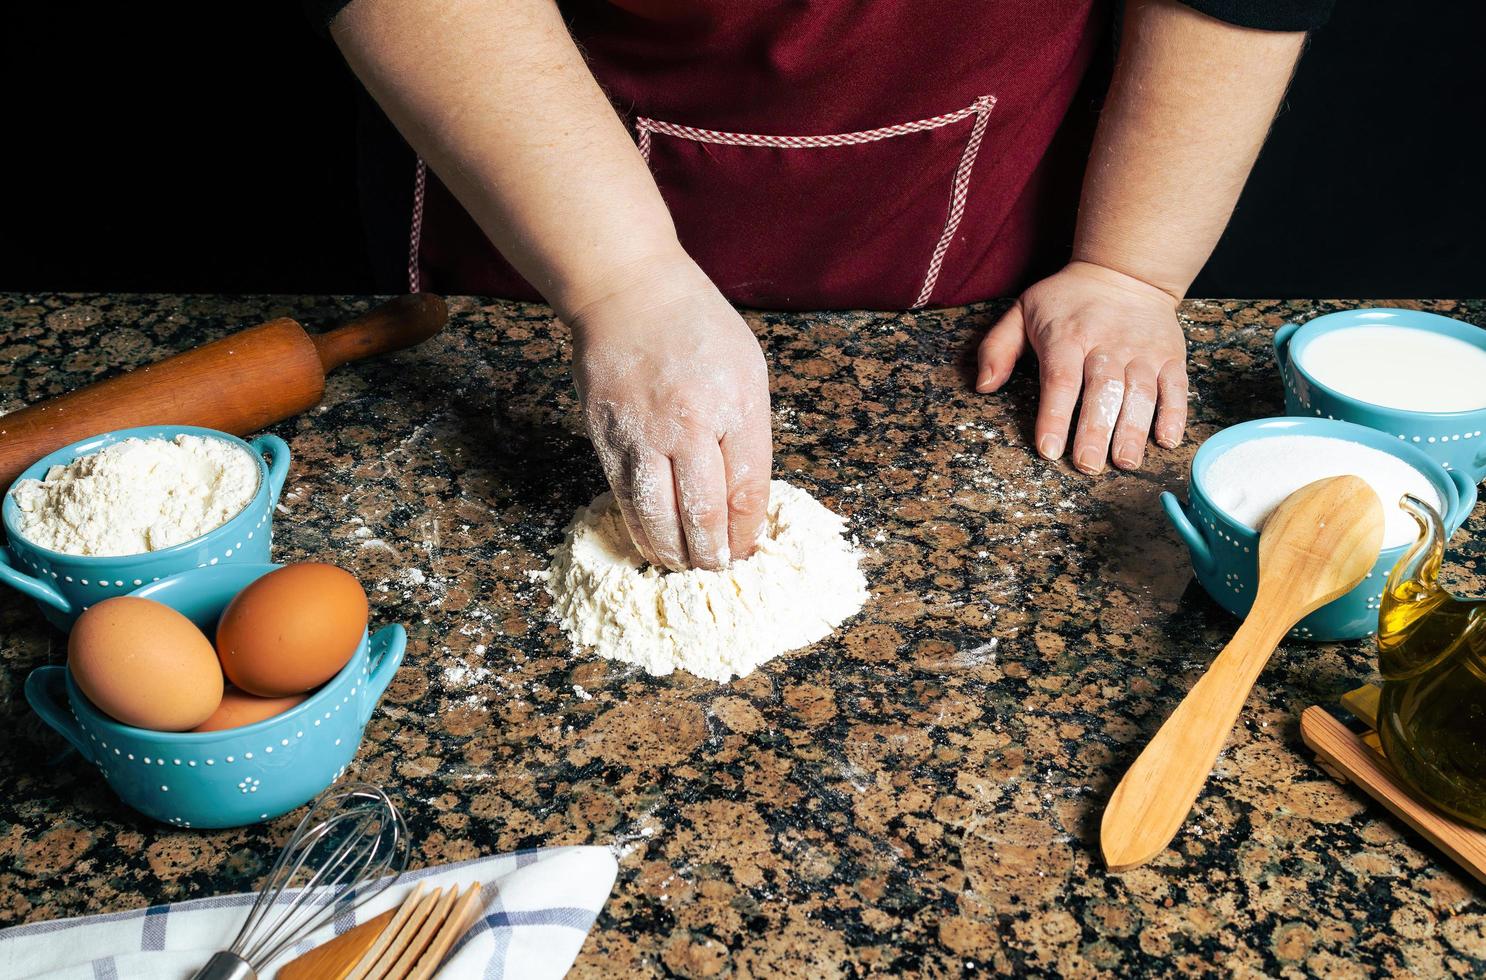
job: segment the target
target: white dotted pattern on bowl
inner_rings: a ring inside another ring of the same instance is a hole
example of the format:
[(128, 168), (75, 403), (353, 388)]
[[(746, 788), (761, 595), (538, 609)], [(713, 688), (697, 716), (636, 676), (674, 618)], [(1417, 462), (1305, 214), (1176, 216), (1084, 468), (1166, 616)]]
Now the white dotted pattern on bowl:
[[(1415, 443), (1426, 444), (1453, 442), (1475, 438), (1481, 438), (1486, 430), (1475, 430), (1438, 436), (1425, 436), (1397, 433), (1399, 439)], [(1285, 386), (1293, 393), (1302, 409), (1312, 410), (1317, 417), (1322, 415), (1321, 411), (1312, 407), (1309, 400), (1293, 383), (1293, 370), (1285, 370), (1283, 373)], [(1326, 418), (1336, 420), (1335, 416), (1327, 414)]]
[[(1219, 538), (1246, 553), (1251, 552), (1251, 546), (1241, 546), (1237, 538), (1229, 534), (1207, 515), (1199, 513), (1199, 519)], [(1224, 576), (1224, 586), (1236, 594), (1243, 594), (1244, 584), (1236, 573), (1226, 572)], [(1374, 596), (1368, 596), (1365, 608), (1371, 611), (1380, 609), (1384, 591)], [(1369, 580), (1376, 574), (1385, 576), (1390, 566), (1386, 563), (1381, 563), (1364, 577)], [(1311, 629), (1304, 627), (1296, 627), (1290, 634), (1305, 637), (1311, 636)]]
[[(132, 578), (132, 584), (120, 579), (93, 579), (79, 577), (75, 581), (72, 575), (62, 575), (41, 563), (24, 555), (16, 555), (17, 564), (33, 573), (40, 578), (49, 577), (53, 580), (60, 580), (70, 584), (74, 582), (83, 586), (95, 586), (103, 590), (121, 590), (140, 587), (145, 584), (143, 578)], [(196, 567), (200, 568), (218, 565), (220, 557), (212, 557), (208, 561), (198, 563)], [(231, 557), (235, 551), (240, 551), (243, 546), (242, 542), (238, 542), (234, 548), (226, 548), (222, 557)], [(270, 515), (266, 509), (254, 528), (261, 528)], [(160, 576), (150, 578), (151, 583), (160, 582)], [(118, 556), (121, 560), (137, 556)], [(251, 540), (254, 532), (249, 532), (247, 536)], [(270, 548), (272, 544), (272, 534), (269, 538)], [(84, 611), (89, 607), (83, 606)]]
[[(249, 776), (237, 783), (239, 791), (244, 794), (255, 793), (261, 784), (260, 778)], [(365, 684), (369, 682), (370, 666), (368, 662), (361, 682), (351, 688), (349, 694), (342, 698), (342, 704), (348, 704), (350, 699)], [(164, 757), (144, 756), (137, 760), (144, 766), (163, 766), (167, 763)], [(284, 737), (279, 740), (279, 748), (289, 747), (293, 741), (304, 739), (304, 730), (297, 730), (292, 738)], [(179, 766), (195, 767), (198, 761), (191, 759), (171, 758), (172, 765)], [(113, 747), (113, 754), (131, 762), (136, 761), (134, 753), (123, 753), (119, 747)], [(190, 822), (178, 817), (167, 818), (168, 823), (187, 828), (191, 826)], [(100, 740), (96, 734), (88, 732), (89, 740), (99, 743), (101, 749), (109, 749), (108, 742)], [(206, 766), (216, 766), (215, 756), (201, 759)], [(337, 780), (347, 769), (343, 765), (331, 778), (330, 782)], [(80, 729), (84, 727), (75, 710), (70, 712)], [(235, 763), (235, 755), (226, 755), (223, 760), (229, 764)], [(160, 793), (169, 793), (169, 784), (160, 784)], [(253, 759), (253, 751), (245, 751), (243, 755), (244, 760)], [(264, 753), (273, 753), (274, 745), (265, 745)], [(340, 747), (343, 742), (343, 738), (336, 738), (333, 746)], [(322, 719), (314, 719), (313, 726), (319, 726)], [(331, 717), (331, 712), (325, 712), (325, 718)], [(336, 705), (334, 710), (339, 711), (342, 705)], [(97, 767), (104, 769), (101, 761)], [(259, 819), (267, 819), (266, 813)]]

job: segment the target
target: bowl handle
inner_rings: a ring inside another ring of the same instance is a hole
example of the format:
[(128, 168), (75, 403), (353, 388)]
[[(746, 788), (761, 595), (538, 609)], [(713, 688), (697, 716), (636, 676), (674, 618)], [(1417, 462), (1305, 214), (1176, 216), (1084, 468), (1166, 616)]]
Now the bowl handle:
[(37, 668), (28, 675), (24, 688), (26, 699), (45, 723), (60, 734), (89, 762), (95, 762), (84, 733), (77, 723), (67, 702), (65, 683), (66, 667), (51, 665)]
[(1273, 338), (1273, 343), (1277, 362), (1282, 372), (1288, 372), (1289, 367), (1288, 348), (1289, 342), (1294, 333), (1301, 325), (1293, 322), (1284, 324), (1277, 329)]
[(1188, 514), (1186, 507), (1171, 492), (1163, 492), (1160, 499), (1164, 511), (1177, 532), (1189, 549), (1193, 566), (1205, 573), (1210, 572), (1214, 561), (1211, 549), (1204, 535)]
[(272, 457), (268, 473), (270, 509), (277, 504), (288, 473), (291, 455), (287, 443), (276, 435), (264, 434), (251, 439), (249, 444), (260, 456), (266, 454)]
[(54, 587), (41, 579), (23, 573), (14, 567), (12, 554), (8, 548), (0, 546), (0, 581), (37, 600), (53, 607), (70, 616), (74, 610), (71, 602)]
[(371, 637), (369, 655), (371, 670), (367, 683), (368, 697), (363, 701), (364, 707), (360, 721), (363, 726), (367, 723), (380, 698), (401, 664), (406, 649), (407, 633), (402, 625), (392, 624), (379, 630)]
[[(1473, 486), (1486, 480), (1486, 449), (1476, 456), (1477, 465), (1471, 475), (1474, 480)], [(1464, 494), (1461, 495), (1463, 500)]]
[(1477, 502), (1478, 490), (1475, 482), (1467, 475), (1452, 468), (1447, 474), (1457, 489), (1459, 500), (1455, 514), (1446, 516), (1447, 533), (1453, 534), (1469, 517)]

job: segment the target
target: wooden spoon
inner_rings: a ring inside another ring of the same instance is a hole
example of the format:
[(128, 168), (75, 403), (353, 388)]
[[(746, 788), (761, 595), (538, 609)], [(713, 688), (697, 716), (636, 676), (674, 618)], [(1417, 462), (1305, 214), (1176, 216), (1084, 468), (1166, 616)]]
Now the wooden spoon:
[(1253, 686), (1277, 645), (1297, 622), (1321, 606), (1353, 590), (1373, 567), (1380, 553), (1384, 526), (1383, 506), (1368, 483), (1355, 476), (1340, 476), (1317, 481), (1292, 493), (1265, 522), (1259, 541), (1259, 580), (1254, 604), (1238, 631), (1139, 756), (1116, 789), (1102, 818), (1101, 847), (1110, 870), (1121, 871), (1144, 864), (1162, 851), (1180, 828), (1203, 786)]

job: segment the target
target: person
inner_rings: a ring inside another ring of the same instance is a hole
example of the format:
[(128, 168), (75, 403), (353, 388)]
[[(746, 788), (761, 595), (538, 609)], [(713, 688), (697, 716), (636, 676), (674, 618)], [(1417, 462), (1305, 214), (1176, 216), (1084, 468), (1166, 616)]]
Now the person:
[[(1041, 368), (1035, 448), (1086, 473), (1140, 466), (1150, 435), (1164, 448), (1179, 444), (1186, 421), (1185, 343), (1175, 310), (1222, 233), (1283, 95), (1309, 30), (1325, 20), (1331, 0), (1129, 0), (1117, 16), (1099, 0), (811, 0), (352, 0), (311, 0), (351, 68), (418, 157), (409, 260), (411, 286), (546, 300), (574, 333), (573, 377), (591, 439), (638, 551), (664, 569), (718, 568), (753, 551), (768, 499), (772, 451), (767, 370), (760, 345), (732, 304), (782, 309), (947, 307), (1011, 294), (1018, 297), (979, 344), (976, 390), (996, 392), (1029, 347)], [(1113, 68), (1100, 72), (1102, 38), (1116, 35)], [(1109, 77), (1095, 129), (1089, 88), (1102, 89)]]

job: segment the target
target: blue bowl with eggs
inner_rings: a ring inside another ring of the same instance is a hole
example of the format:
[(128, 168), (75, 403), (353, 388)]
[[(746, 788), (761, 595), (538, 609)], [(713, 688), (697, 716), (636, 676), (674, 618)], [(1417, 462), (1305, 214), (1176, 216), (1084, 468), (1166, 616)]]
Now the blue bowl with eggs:
[[(1469, 516), (1477, 498), (1476, 484), (1457, 470), (1448, 471), (1418, 448), (1378, 430), (1348, 422), (1327, 419), (1284, 417), (1253, 420), (1223, 429), (1204, 442), (1192, 459), (1186, 505), (1170, 492), (1161, 494), (1162, 507), (1189, 550), (1196, 579), (1217, 603), (1240, 618), (1248, 615), (1258, 584), (1258, 534), (1218, 507), (1206, 481), (1211, 465), (1227, 451), (1246, 441), (1279, 436), (1319, 436), (1350, 441), (1390, 454), (1413, 467), (1432, 485), (1440, 500), (1446, 531), (1453, 534)], [(1371, 573), (1352, 591), (1318, 609), (1297, 624), (1291, 636), (1317, 641), (1354, 640), (1377, 632), (1378, 610), (1388, 572), (1413, 542), (1382, 549)], [(1384, 500), (1383, 507), (1396, 507), (1399, 502)]]
[[(1447, 317), (1422, 311), (1394, 309), (1361, 309), (1323, 315), (1303, 324), (1289, 323), (1276, 330), (1274, 345), (1285, 392), (1287, 415), (1348, 421), (1390, 434), (1398, 441), (1414, 446), (1450, 471), (1461, 473), (1477, 484), (1486, 477), (1486, 406), (1460, 411), (1419, 411), (1369, 402), (1337, 390), (1317, 379), (1314, 366), (1307, 368), (1306, 353), (1314, 345), (1338, 344), (1338, 338), (1322, 339), (1341, 331), (1364, 327), (1385, 327), (1431, 335), (1420, 342), (1435, 343), (1437, 338), (1452, 338), (1486, 353), (1486, 329)], [(1378, 364), (1378, 374), (1392, 376), (1380, 386), (1385, 389), (1413, 381), (1428, 387), (1438, 369), (1425, 365), (1405, 371), (1395, 364)], [(1480, 391), (1486, 394), (1486, 374), (1473, 377)], [(1397, 400), (1398, 392), (1379, 392), (1382, 402)], [(1468, 385), (1475, 369), (1456, 366), (1457, 371), (1465, 371)]]
[(0, 581), (35, 599), (46, 619), (66, 632), (85, 608), (104, 599), (125, 594), (188, 569), (228, 563), (262, 563), (269, 562), (273, 513), (288, 472), (291, 456), (286, 442), (268, 433), (247, 441), (217, 430), (185, 425), (159, 425), (122, 429), (85, 439), (53, 452), (26, 469), (17, 480), (43, 480), (52, 466), (61, 466), (127, 439), (173, 439), (180, 434), (219, 439), (240, 447), (257, 464), (258, 484), (255, 495), (234, 518), (204, 535), (176, 545), (151, 552), (124, 556), (80, 556), (53, 551), (27, 541), (19, 530), (19, 508), (8, 491), (0, 508), (9, 547), (0, 547)]
[[(369, 718), (404, 657), (407, 634), (401, 625), (390, 625), (362, 638), (350, 661), (307, 700), (281, 714), (243, 727), (207, 732), (160, 732), (124, 725), (104, 715), (81, 693), (65, 666), (38, 667), (26, 678), (25, 693), (34, 710), (103, 773), (104, 779), (125, 804), (155, 819), (177, 826), (195, 828), (234, 827), (271, 819), (303, 805), (336, 780), (355, 756)], [(131, 595), (158, 601), (182, 613), (210, 637), (226, 604), (251, 582), (282, 566), (234, 563), (187, 571), (131, 591)]]

